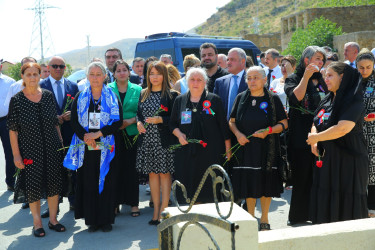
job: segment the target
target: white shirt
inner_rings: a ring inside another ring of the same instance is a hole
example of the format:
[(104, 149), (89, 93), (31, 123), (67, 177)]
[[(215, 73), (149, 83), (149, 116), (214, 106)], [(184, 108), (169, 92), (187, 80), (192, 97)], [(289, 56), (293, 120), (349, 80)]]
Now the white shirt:
[(5, 105), (6, 98), (11, 85), (16, 82), (15, 81), (15, 80), (5, 75), (0, 72), (0, 117), (3, 117), (7, 115), (8, 114), (9, 104), (8, 102), (8, 105)]
[[(280, 66), (278, 65), (272, 69), (270, 82), (270, 84), (273, 80), (278, 79), (283, 77)], [(268, 76), (269, 71), (269, 67), (266, 67), (264, 68), (266, 76)]]
[(10, 87), (7, 95), (5, 99), (4, 105), (6, 108), (7, 110), (9, 107), (10, 101), (13, 96), (14, 96), (20, 91), (24, 89), (24, 86), (22, 85), (23, 81), (21, 78), (19, 81), (13, 83)]
[[(350, 65), (350, 62), (351, 61), (347, 60), (343, 62), (347, 64)], [(354, 67), (352, 68), (356, 68), (356, 64), (354, 60), (353, 63), (354, 64), (350, 66)]]
[[(49, 77), (52, 87), (53, 90), (56, 98), (58, 97), (57, 92), (57, 86), (56, 81), (58, 80), (56, 80), (50, 75)], [(63, 99), (64, 99), (65, 93), (64, 83), (64, 79), (63, 76), (60, 80), (61, 84), (62, 84), (61, 86)]]
[(79, 91), (83, 91), (85, 88), (90, 86), (90, 83), (88, 79), (86, 78), (82, 79), (78, 84), (78, 87)]
[(279, 97), (285, 109), (286, 108), (289, 110), (289, 107), (286, 107), (286, 101), (286, 95), (284, 91), (284, 83), (281, 83), (280, 80), (281, 78), (273, 80), (270, 84), (270, 90), (272, 87), (272, 89)]
[(243, 75), (245, 71), (243, 69), (242, 71), (237, 74), (235, 74), (239, 77), (236, 79), (236, 83), (234, 81), (233, 74), (231, 74), (230, 87), (228, 98), (228, 104), (227, 109), (230, 114), (231, 110), (229, 110), (231, 106), (230, 102), (230, 98), (233, 87), (234, 84), (237, 84), (237, 89), (239, 89), (239, 86)]

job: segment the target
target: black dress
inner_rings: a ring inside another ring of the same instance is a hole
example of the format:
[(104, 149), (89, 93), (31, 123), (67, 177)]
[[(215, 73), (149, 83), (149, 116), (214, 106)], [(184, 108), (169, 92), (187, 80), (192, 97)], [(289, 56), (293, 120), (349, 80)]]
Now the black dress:
[(53, 94), (47, 90), (42, 90), (42, 96), (38, 104), (27, 99), (22, 90), (14, 96), (10, 102), (7, 124), (9, 130), (18, 132), (18, 141), (20, 153), (23, 159), (28, 159), (33, 161), (31, 165), (26, 165), (17, 178), (14, 197), (14, 203), (19, 203), (26, 202), (31, 203), (47, 197), (51, 197), (62, 193), (62, 151), (57, 151), (62, 145), (59, 138), (56, 127), (58, 124), (57, 116)]
[[(356, 123), (355, 127), (346, 135), (338, 139), (320, 142), (318, 144), (323, 163), (321, 168), (314, 166), (313, 171), (313, 182), (311, 194), (311, 219), (313, 223), (325, 223), (356, 219), (367, 218), (368, 216), (366, 192), (368, 176), (368, 162), (367, 147), (362, 128), (364, 114), (362, 105), (358, 105), (345, 112), (341, 113), (338, 120), (345, 120), (352, 121)], [(326, 130), (330, 127), (328, 124), (331, 117), (333, 104), (332, 99), (322, 107), (327, 115), (323, 121), (315, 115), (314, 120), (314, 124), (318, 132)]]
[[(287, 147), (289, 160), (292, 171), (292, 181), (293, 187), (289, 213), (289, 220), (291, 223), (306, 222), (309, 218), (309, 209), (310, 195), (312, 180), (312, 171), (314, 163), (314, 156), (311, 152), (311, 147), (306, 142), (309, 131), (310, 132), (313, 122), (313, 114), (322, 99), (327, 91), (327, 89), (320, 73), (314, 73), (312, 77), (309, 80), (304, 98), (299, 102), (293, 92), (295, 88), (299, 85), (304, 73), (304, 68), (299, 66), (295, 74), (291, 75), (286, 79), (284, 89), (288, 99), (289, 106), (289, 133)], [(310, 111), (312, 113), (302, 112), (296, 107), (301, 107), (306, 110)], [(319, 82), (316, 86), (311, 79), (315, 79)]]
[[(177, 128), (186, 135), (187, 139), (197, 139), (202, 140), (208, 144), (205, 148), (200, 144), (190, 143), (181, 147), (175, 151), (175, 179), (184, 184), (187, 190), (188, 198), (192, 198), (207, 168), (213, 164), (217, 164), (221, 165), (225, 160), (222, 155), (225, 153), (225, 140), (229, 139), (229, 130), (220, 96), (210, 93), (203, 93), (199, 103), (190, 103), (190, 94), (189, 92), (176, 98), (171, 115), (170, 126), (171, 131)], [(210, 177), (208, 177), (197, 199), (198, 202), (213, 202), (213, 195), (212, 182)], [(181, 116), (183, 111), (191, 111), (191, 123), (185, 124), (181, 124)], [(216, 115), (208, 114), (203, 110), (203, 101), (208, 100), (211, 102), (211, 108)], [(186, 203), (179, 190), (177, 193), (179, 202)], [(197, 112), (193, 112), (193, 106), (197, 108)]]
[[(83, 164), (77, 171), (75, 205), (75, 219), (85, 218), (85, 225), (99, 225), (114, 224), (115, 214), (115, 206), (117, 206), (116, 185), (116, 175), (118, 166), (116, 157), (123, 152), (119, 152), (119, 147), (115, 146), (115, 157), (111, 161), (109, 171), (105, 178), (104, 189), (100, 195), (99, 192), (99, 183), (98, 185), (101, 151), (99, 150), (88, 150), (87, 145), (86, 146)], [(77, 105), (77, 101), (79, 101), (79, 92), (75, 98), (72, 106), (71, 123), (73, 130), (82, 141), (86, 132), (87, 131), (78, 123)], [(119, 108), (120, 120), (115, 122), (100, 129), (104, 137), (105, 136), (116, 133), (122, 124), (122, 107), (119, 102)], [(94, 112), (94, 104), (91, 99), (88, 112)], [(95, 107), (95, 112), (100, 113), (99, 106), (98, 103)], [(89, 129), (89, 132), (97, 132), (99, 129)]]
[[(249, 139), (250, 142), (241, 147), (235, 155), (239, 161), (233, 168), (233, 173), (232, 182), (236, 199), (268, 197), (279, 197), (283, 190), (279, 169), (280, 155), (280, 151), (279, 142), (275, 143), (274, 156), (276, 159), (271, 171), (267, 171), (265, 168), (266, 161), (270, 134), (264, 139), (254, 137)], [(236, 125), (240, 132), (247, 136), (261, 129), (271, 126), (267, 117), (270, 111), (266, 112), (260, 108), (260, 103), (269, 103), (267, 96), (257, 97), (249, 96), (249, 101), (244, 103), (240, 101), (242, 96), (248, 91), (239, 94), (235, 100), (231, 114), (231, 118), (236, 118)], [(278, 96), (273, 95), (277, 122), (287, 118), (282, 104)], [(239, 114), (238, 109), (244, 110), (244, 114)], [(273, 135), (278, 141), (278, 135)], [(240, 107), (247, 104), (247, 108)]]

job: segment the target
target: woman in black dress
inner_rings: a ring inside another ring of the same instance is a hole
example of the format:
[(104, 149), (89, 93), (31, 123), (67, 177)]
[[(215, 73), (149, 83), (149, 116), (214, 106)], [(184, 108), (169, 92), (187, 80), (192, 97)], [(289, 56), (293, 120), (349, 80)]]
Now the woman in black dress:
[[(137, 172), (148, 175), (152, 199), (154, 203), (154, 209), (153, 218), (149, 222), (150, 226), (159, 224), (161, 213), (168, 205), (171, 187), (171, 175), (174, 171), (173, 159), (173, 155), (168, 149), (171, 143), (172, 136), (168, 128), (171, 110), (175, 99), (179, 93), (171, 89), (169, 82), (167, 69), (163, 62), (152, 62), (147, 71), (147, 88), (142, 90), (137, 113), (137, 128), (139, 133), (136, 163)], [(160, 203), (160, 192), (161, 190), (162, 199)], [(146, 127), (145, 123), (149, 124)]]
[(362, 87), (359, 80), (359, 73), (349, 65), (339, 62), (334, 62), (327, 67), (325, 81), (330, 92), (321, 102), (314, 117), (314, 124), (308, 136), (307, 142), (311, 147), (311, 152), (320, 158), (314, 167), (313, 183), (311, 193), (311, 219), (313, 223), (325, 223), (364, 218), (368, 217), (366, 194), (368, 179), (368, 158), (366, 141), (363, 134), (364, 111)]
[(21, 67), (21, 73), (24, 89), (15, 95), (10, 102), (7, 124), (9, 131), (15, 166), (21, 170), (17, 178), (14, 197), (14, 203), (28, 202), (29, 203), (34, 222), (33, 233), (36, 237), (42, 237), (46, 235), (42, 225), (40, 210), (40, 199), (47, 197), (50, 214), (48, 225), (49, 228), (59, 232), (65, 231), (65, 227), (58, 222), (56, 217), (58, 206), (58, 195), (62, 193), (62, 151), (57, 150), (62, 147), (62, 139), (59, 127), (53, 94), (46, 90), (42, 90), (39, 85), (41, 67), (35, 63), (27, 63)]
[[(216, 94), (208, 93), (205, 88), (208, 78), (205, 71), (199, 68), (192, 68), (187, 73), (186, 78), (188, 85), (189, 91), (177, 98), (173, 107), (170, 124), (170, 129), (177, 138), (182, 147), (176, 150), (175, 155), (175, 179), (179, 181), (186, 187), (188, 197), (192, 198), (207, 168), (213, 164), (222, 164), (225, 160), (222, 155), (228, 151), (227, 157), (230, 158), (230, 154), (229, 150), (231, 147), (228, 126), (224, 112), (223, 105), (220, 98)], [(202, 203), (213, 202), (212, 183), (208, 177), (198, 197), (197, 202)], [(205, 148), (202, 144), (193, 143), (188, 143), (188, 139), (196, 139), (204, 141), (207, 145)], [(179, 201), (186, 203), (182, 197), (178, 197)], [(208, 103), (208, 107), (203, 105)]]
[(71, 123), (74, 133), (71, 144), (64, 161), (64, 166), (73, 170), (77, 169), (75, 212), (75, 219), (85, 218), (85, 224), (89, 226), (89, 232), (93, 232), (101, 228), (105, 232), (111, 231), (115, 216), (116, 196), (116, 175), (117, 161), (114, 159), (115, 155), (123, 153), (116, 148), (113, 134), (118, 131), (123, 122), (122, 115), (122, 108), (115, 94), (106, 86), (103, 83), (106, 77), (106, 71), (104, 65), (100, 62), (92, 62), (87, 68), (87, 76), (91, 86), (77, 94), (72, 106)]
[[(277, 134), (283, 131), (283, 127), (286, 129), (288, 125), (286, 114), (282, 102), (278, 96), (268, 91), (264, 86), (267, 82), (267, 77), (263, 68), (259, 66), (252, 66), (247, 72), (247, 78), (248, 90), (243, 92), (236, 97), (231, 114), (229, 124), (231, 130), (242, 147), (236, 154), (238, 162), (233, 168), (233, 175), (232, 180), (235, 194), (238, 199), (246, 199), (248, 212), (253, 216), (255, 211), (256, 199), (260, 198), (262, 210), (262, 216), (260, 220), (260, 230), (270, 230), (268, 215), (270, 205), (272, 197), (279, 197), (283, 190), (279, 167), (281, 162), (279, 136)], [(246, 137), (252, 135), (251, 139)]]
[(357, 68), (362, 76), (361, 83), (362, 83), (365, 109), (364, 126), (364, 134), (367, 141), (368, 150), (369, 154), (369, 173), (368, 196), (368, 200), (369, 217), (375, 217), (375, 122), (375, 73), (374, 69), (375, 57), (371, 52), (367, 50), (358, 54), (356, 61)]
[(312, 180), (312, 172), (314, 161), (314, 156), (305, 141), (313, 123), (313, 115), (321, 100), (325, 95), (327, 89), (320, 71), (326, 60), (325, 52), (322, 48), (315, 46), (309, 46), (304, 51), (301, 57), (300, 63), (297, 67), (296, 73), (286, 78), (284, 89), (288, 99), (289, 105), (289, 122), (288, 155), (291, 166), (293, 179), (293, 187), (289, 213), (289, 219), (288, 224), (291, 225), (298, 223), (304, 223), (309, 220), (309, 209), (310, 195)]

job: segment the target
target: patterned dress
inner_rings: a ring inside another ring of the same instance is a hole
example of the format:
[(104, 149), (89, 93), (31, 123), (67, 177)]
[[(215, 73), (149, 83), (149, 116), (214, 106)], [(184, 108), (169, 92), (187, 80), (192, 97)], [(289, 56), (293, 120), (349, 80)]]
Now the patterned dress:
[(51, 197), (62, 193), (62, 151), (57, 151), (61, 146), (56, 127), (58, 124), (57, 116), (53, 94), (47, 90), (42, 90), (42, 96), (40, 101), (36, 103), (29, 100), (22, 91), (16, 94), (11, 100), (9, 109), (7, 125), (10, 130), (18, 132), (18, 140), (19, 148), (22, 158), (32, 160), (32, 164), (26, 165), (17, 178), (14, 197), (14, 203), (19, 203), (26, 202), (31, 203), (47, 197)]
[[(158, 174), (161, 173), (174, 173), (174, 163), (173, 154), (169, 150), (162, 147), (160, 134), (158, 128), (157, 124), (149, 124), (146, 129), (146, 133), (139, 136), (143, 136), (142, 142), (138, 144), (137, 152), (136, 167), (137, 171), (143, 174), (147, 174), (154, 173)], [(144, 118), (153, 117), (155, 113), (160, 107), (161, 91), (157, 92), (151, 92), (150, 96), (142, 103), (140, 105), (141, 111)]]
[[(375, 121), (371, 122), (364, 122), (364, 134), (367, 141), (368, 146), (369, 162), (369, 185), (375, 185)], [(374, 113), (375, 111), (375, 88), (374, 73), (369, 78), (364, 88), (364, 96), (365, 114)]]

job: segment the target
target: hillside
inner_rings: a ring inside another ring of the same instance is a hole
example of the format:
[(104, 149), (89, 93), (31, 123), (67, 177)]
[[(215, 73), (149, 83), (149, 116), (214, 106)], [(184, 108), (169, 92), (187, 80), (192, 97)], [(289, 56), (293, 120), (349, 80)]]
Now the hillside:
[(67, 63), (71, 65), (74, 70), (81, 69), (87, 66), (88, 62), (95, 57), (101, 58), (104, 62), (104, 54), (107, 49), (111, 47), (115, 47), (120, 49), (122, 53), (124, 59), (129, 62), (133, 59), (136, 43), (144, 40), (140, 38), (131, 38), (129, 39), (124, 39), (105, 46), (95, 46), (90, 48), (90, 60), (88, 56), (87, 48), (80, 49), (67, 52), (59, 55), (63, 57)]
[(254, 33), (254, 20), (257, 16), (258, 11), (258, 19), (260, 23), (259, 30), (260, 34), (280, 32), (281, 27), (280, 22), (282, 17), (289, 15), (307, 8), (322, 7), (347, 6), (370, 4), (375, 4), (375, 0), (352, 0), (350, 1), (344, 0), (271, 0), (232, 0), (232, 1), (220, 9), (203, 24), (195, 29), (196, 33), (204, 35), (238, 36), (243, 36), (248, 33)]

